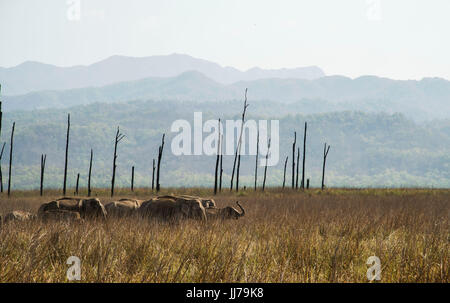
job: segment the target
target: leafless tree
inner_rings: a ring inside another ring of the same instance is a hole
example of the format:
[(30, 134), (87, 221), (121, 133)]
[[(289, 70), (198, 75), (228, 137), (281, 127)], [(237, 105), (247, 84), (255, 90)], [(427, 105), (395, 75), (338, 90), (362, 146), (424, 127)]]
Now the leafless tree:
[(79, 193), (79, 181), (80, 175), (78, 172), (77, 176), (76, 185), (76, 189), (75, 194), (78, 195)]
[(63, 195), (66, 195), (66, 187), (67, 175), (68, 157), (69, 140), (70, 126), (70, 112), (68, 115), (67, 131), (66, 140), (65, 159), (64, 173), (63, 190)]
[(257, 140), (256, 153), (255, 170), (255, 174), (254, 189), (256, 192), (257, 188), (257, 172), (258, 164), (259, 148), (259, 128), (257, 131)]
[(93, 151), (91, 148), (90, 158), (90, 162), (88, 176), (88, 197), (92, 196), (91, 195), (91, 177), (92, 167), (93, 155)]
[(298, 189), (298, 185), (299, 171), (299, 161), (300, 153), (300, 149), (298, 146), (297, 151), (297, 158), (296, 173), (296, 183), (295, 188)]
[(221, 145), (220, 162), (220, 169), (219, 186), (219, 192), (223, 191), (222, 190), (222, 185), (223, 169), (223, 133), (221, 136)]
[(269, 137), (268, 143), (268, 147), (266, 155), (266, 160), (264, 173), (263, 184), (262, 191), (264, 191), (265, 187), (267, 171), (268, 157), (270, 152), (270, 148), (271, 140)]
[(284, 190), (285, 186), (286, 176), (286, 171), (288, 159), (288, 155), (285, 160), (284, 169), (283, 178), (283, 182), (282, 187)]
[(9, 167), (9, 171), (8, 188), (8, 198), (10, 195), (11, 187), (12, 171), (13, 147), (13, 143), (15, 126), (15, 122), (13, 122), (10, 141), (10, 152)]
[(131, 179), (131, 191), (134, 191), (134, 168), (136, 167), (132, 166)]
[(40, 196), (43, 196), (43, 189), (44, 177), (45, 169), (46, 159), (46, 155), (42, 154), (41, 157), (41, 162), (40, 179)]
[(295, 183), (295, 154), (296, 136), (296, 131), (294, 131), (294, 140), (292, 148), (292, 189), (294, 189)]
[(152, 191), (154, 190), (155, 172), (155, 167), (156, 169), (155, 163), (155, 159), (153, 159), (152, 172)]
[(330, 146), (327, 147), (327, 143), (324, 144), (323, 162), (322, 179), (321, 189), (323, 190), (325, 186), (324, 184), (325, 172), (326, 159), (330, 148)]
[(120, 130), (118, 125), (115, 139), (114, 149), (113, 164), (113, 170), (111, 186), (111, 197), (113, 197), (114, 193), (115, 177), (116, 171), (117, 165), (116, 167), (117, 153), (117, 146), (120, 141), (126, 136), (122, 134), (121, 135)]
[(304, 189), (305, 183), (304, 185), (305, 177), (305, 165), (306, 147), (306, 142), (307, 126), (307, 122), (305, 122), (304, 130), (304, 134), (303, 151), (303, 160), (302, 171), (302, 175), (301, 188)]
[(0, 153), (0, 192), (3, 192), (3, 180), (2, 171), (1, 162), (3, 155), (4, 150), (6, 143), (7, 142), (4, 142)]
[(218, 173), (220, 159), (221, 137), (221, 130), (220, 128), (221, 123), (219, 118), (218, 123), (218, 135), (217, 152), (215, 168), (215, 174), (214, 191), (214, 195), (218, 194), (217, 193), (218, 185), (218, 177), (219, 171)]
[(160, 168), (162, 157), (164, 146), (164, 142), (165, 134), (163, 134), (162, 139), (162, 140), (161, 144), (159, 148), (158, 159), (157, 169), (156, 186), (156, 191), (159, 192), (160, 190)]
[(247, 87), (245, 90), (245, 97), (244, 106), (242, 114), (241, 125), (240, 133), (238, 143), (236, 149), (231, 178), (230, 191), (232, 191), (234, 182), (234, 177), (236, 166), (236, 162), (238, 159), (238, 164), (236, 182), (236, 191), (238, 191), (239, 173), (240, 159), (241, 145), (243, 129), (244, 124), (245, 120), (245, 114), (248, 106), (247, 101)]

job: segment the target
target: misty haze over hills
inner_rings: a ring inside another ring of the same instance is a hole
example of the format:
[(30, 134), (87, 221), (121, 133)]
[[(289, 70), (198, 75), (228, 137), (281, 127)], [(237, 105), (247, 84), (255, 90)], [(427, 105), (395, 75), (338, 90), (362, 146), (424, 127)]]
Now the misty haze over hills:
[[(248, 119), (276, 119), (280, 121), (280, 161), (276, 167), (270, 167), (269, 186), (280, 186), (284, 157), (289, 155), (293, 132), (302, 130), (304, 121), (308, 121), (308, 173), (315, 187), (320, 180), (323, 142), (332, 146), (327, 175), (329, 186), (428, 186), (449, 187), (450, 81), (438, 78), (425, 78), (421, 80), (395, 80), (373, 76), (364, 76), (354, 79), (342, 76), (327, 76), (317, 67), (293, 69), (268, 70), (252, 69), (245, 72), (183, 55), (136, 58), (115, 56), (92, 65), (62, 68), (38, 63), (28, 62), (10, 69), (0, 69), (0, 81), (2, 85), (3, 119), (4, 130), (2, 141), (8, 140), (11, 122), (16, 121), (16, 164), (13, 169), (17, 188), (34, 188), (40, 155), (44, 153), (49, 155), (48, 186), (57, 187), (62, 174), (61, 169), (67, 113), (71, 113), (73, 128), (70, 167), (71, 181), (78, 172), (86, 171), (87, 152), (93, 147), (95, 151), (96, 186), (107, 186), (110, 179), (111, 143), (117, 124), (128, 137), (121, 147), (121, 165), (118, 183), (122, 186), (128, 183), (127, 167), (137, 166), (136, 185), (147, 186), (149, 165), (163, 133), (167, 133), (168, 143), (173, 137), (169, 126), (177, 119), (192, 119), (194, 111), (201, 111), (208, 119), (239, 119), (245, 88), (248, 88)], [(163, 166), (163, 181), (166, 186), (211, 186), (211, 173), (215, 157), (202, 155), (195, 158), (183, 159), (167, 152)], [(242, 180), (249, 185), (252, 181), (254, 158), (242, 157)], [(230, 168), (232, 156), (224, 159), (225, 167)]]
[[(92, 87), (64, 90), (53, 90), (34, 92), (23, 95), (3, 97), (5, 111), (41, 109), (48, 108), (58, 108), (95, 103), (104, 103), (125, 102), (131, 100), (176, 100), (183, 101), (216, 102), (235, 100), (242, 100), (244, 90), (248, 87), (248, 97), (252, 102), (269, 101), (278, 104), (296, 103), (289, 109), (293, 112), (304, 113), (320, 113), (332, 111), (352, 110), (370, 112), (402, 113), (417, 121), (450, 118), (450, 81), (438, 78), (425, 78), (419, 81), (413, 80), (394, 80), (372, 76), (365, 76), (354, 79), (341, 76), (325, 76), (314, 80), (273, 78), (248, 81), (241, 81), (230, 84), (219, 83), (196, 71), (188, 71), (174, 77), (150, 77), (134, 81), (122, 82), (100, 87)], [(280, 112), (280, 106), (273, 106), (269, 113), (276, 115)]]
[(233, 67), (223, 67), (216, 63), (182, 54), (170, 54), (172, 55), (140, 57), (113, 56), (99, 62), (86, 66), (59, 67), (52, 65), (28, 61), (11, 68), (0, 68), (0, 82), (3, 86), (3, 94), (8, 95), (24, 94), (32, 91), (51, 90), (57, 90), (106, 85), (119, 82), (136, 80), (151, 77), (172, 77), (177, 76), (187, 71), (197, 71), (217, 82), (227, 84), (239, 81), (248, 81), (267, 78), (281, 78), (314, 79), (324, 76), (324, 72), (318, 67), (312, 66), (287, 69), (288, 68), (267, 70), (256, 67), (243, 72)]

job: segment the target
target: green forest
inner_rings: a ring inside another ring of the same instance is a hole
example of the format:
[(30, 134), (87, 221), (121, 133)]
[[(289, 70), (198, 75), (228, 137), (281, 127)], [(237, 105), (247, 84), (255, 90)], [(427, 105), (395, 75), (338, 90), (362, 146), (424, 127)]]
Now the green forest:
[[(62, 188), (67, 120), (67, 113), (71, 114), (71, 122), (68, 169), (68, 186), (73, 187), (76, 181), (76, 175), (80, 172), (80, 187), (86, 187), (91, 147), (94, 153), (92, 187), (109, 187), (111, 182), (114, 139), (118, 125), (125, 137), (118, 145), (116, 185), (122, 187), (130, 186), (131, 167), (135, 166), (135, 187), (147, 187), (151, 185), (152, 162), (157, 156), (162, 134), (167, 134), (161, 169), (161, 187), (213, 186), (216, 156), (173, 156), (170, 147), (172, 138), (177, 134), (170, 131), (171, 123), (178, 119), (185, 119), (192, 122), (194, 111), (202, 111), (204, 120), (221, 118), (239, 120), (243, 104), (242, 100), (218, 102), (202, 102), (167, 100), (157, 101), (147, 100), (121, 103), (97, 103), (61, 109), (4, 112), (3, 117), (1, 139), (6, 145), (2, 160), (3, 184), (7, 184), (11, 126), (15, 122), (12, 176), (12, 189), (34, 189), (39, 187), (41, 153), (47, 155), (47, 161), (44, 185), (48, 188)], [(297, 143), (302, 147), (304, 121), (308, 122), (306, 160), (306, 178), (310, 178), (312, 187), (320, 186), (322, 166), (323, 143), (328, 143), (331, 147), (327, 160), (326, 185), (333, 187), (450, 187), (450, 120), (437, 120), (419, 123), (413, 121), (401, 114), (371, 113), (344, 111), (310, 114), (302, 113), (301, 103), (276, 104), (272, 102), (258, 101), (250, 104), (246, 119), (278, 119), (280, 127), (280, 159), (278, 165), (267, 168), (267, 186), (282, 186), (284, 159), (288, 155), (287, 185), (291, 177), (293, 131), (297, 131)], [(241, 186), (253, 187), (255, 156), (242, 156), (241, 161)], [(224, 187), (229, 187), (234, 156), (223, 156)], [(259, 184), (262, 184), (262, 166), (259, 170)]]

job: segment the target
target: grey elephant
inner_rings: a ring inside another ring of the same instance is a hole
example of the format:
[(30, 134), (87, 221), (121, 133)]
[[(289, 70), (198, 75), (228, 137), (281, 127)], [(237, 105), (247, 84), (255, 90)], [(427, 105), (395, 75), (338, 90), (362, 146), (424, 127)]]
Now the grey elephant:
[(65, 210), (74, 212), (78, 212), (83, 219), (92, 218), (97, 218), (106, 219), (107, 213), (105, 208), (98, 198), (88, 198), (84, 199), (82, 198), (65, 197), (58, 199), (41, 205), (38, 211), (38, 216), (46, 211), (55, 210)]
[(156, 199), (175, 199), (173, 200), (180, 199), (188, 199), (186, 200), (198, 199), (200, 200), (202, 204), (205, 209), (210, 208), (216, 208), (216, 203), (213, 199), (209, 198), (204, 198), (196, 196), (186, 195), (172, 195), (174, 194), (170, 195), (160, 196), (156, 197)]
[(137, 214), (137, 211), (142, 203), (144, 202), (143, 200), (129, 199), (121, 199), (118, 201), (114, 201), (109, 203), (105, 205), (105, 208), (108, 214), (108, 217), (120, 217), (131, 216)]
[(168, 221), (178, 221), (181, 219), (192, 219), (206, 221), (207, 219), (204, 207), (199, 199), (192, 199), (177, 197), (175, 198), (162, 196), (143, 202), (137, 212), (143, 217), (146, 218), (152, 217), (153, 218), (159, 218)]

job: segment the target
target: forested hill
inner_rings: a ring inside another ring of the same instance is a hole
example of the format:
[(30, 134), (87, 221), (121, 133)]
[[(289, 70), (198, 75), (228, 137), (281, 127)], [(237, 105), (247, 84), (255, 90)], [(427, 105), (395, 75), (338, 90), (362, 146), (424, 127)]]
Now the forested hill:
[[(12, 180), (13, 188), (37, 188), (39, 183), (40, 154), (47, 154), (46, 187), (62, 188), (67, 113), (71, 113), (71, 125), (68, 178), (70, 186), (74, 186), (77, 172), (81, 174), (81, 187), (86, 185), (90, 149), (94, 149), (93, 186), (110, 186), (114, 136), (118, 125), (126, 136), (118, 145), (118, 186), (128, 186), (132, 164), (136, 167), (136, 186), (148, 186), (151, 182), (151, 161), (156, 157), (162, 134), (167, 133), (161, 172), (161, 186), (212, 186), (215, 161), (215, 156), (174, 156), (171, 152), (171, 140), (177, 134), (169, 132), (172, 122), (178, 119), (186, 119), (192, 122), (194, 110), (203, 112), (203, 120), (214, 119), (239, 119), (243, 101), (215, 103), (205, 103), (170, 101), (135, 101), (126, 103), (104, 104), (99, 103), (62, 109), (7, 112), (3, 117), (2, 141), (7, 142), (2, 161), (4, 184), (7, 180), (7, 164), (9, 160), (9, 139), (12, 122), (16, 121)], [(290, 107), (279, 106), (273, 115), (267, 114), (274, 103), (250, 103), (247, 119), (280, 119), (280, 160), (277, 166), (268, 168), (267, 184), (271, 186), (281, 186), (284, 157), (289, 156), (288, 168), (291, 164), (293, 132), (298, 131), (297, 143), (302, 140), (304, 122), (308, 120), (308, 132), (306, 162), (306, 176), (311, 179), (312, 186), (320, 185), (323, 145), (326, 141), (331, 147), (327, 161), (327, 174), (326, 183), (330, 186), (419, 186), (450, 187), (450, 120), (438, 120), (425, 124), (417, 124), (399, 114), (367, 113), (346, 111), (311, 115), (289, 114)], [(243, 156), (241, 168), (242, 185), (253, 185), (254, 156)], [(224, 184), (228, 186), (232, 168), (233, 156), (224, 156)], [(290, 181), (290, 168), (286, 177)]]

